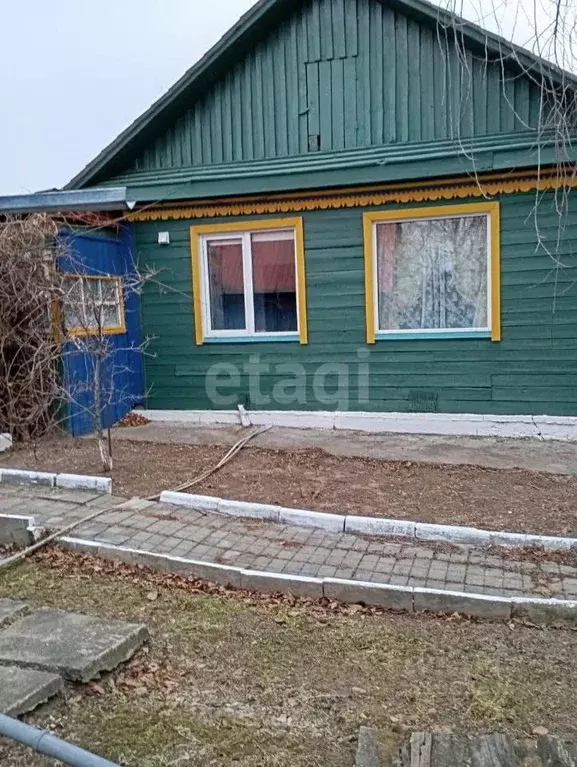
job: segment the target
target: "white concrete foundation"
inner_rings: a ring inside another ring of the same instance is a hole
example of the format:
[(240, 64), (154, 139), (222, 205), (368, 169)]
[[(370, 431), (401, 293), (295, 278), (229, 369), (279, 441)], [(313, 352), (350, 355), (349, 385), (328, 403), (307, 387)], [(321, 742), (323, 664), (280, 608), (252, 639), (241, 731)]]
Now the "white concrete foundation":
[[(519, 415), (502, 416), (495, 415), (423, 413), (386, 413), (303, 411), (245, 411), (253, 426), (270, 426), (343, 430), (352, 430), (374, 433), (392, 433), (449, 436), (467, 436), (517, 438), (528, 438), (577, 442), (577, 416)], [(184, 424), (210, 425), (214, 424), (243, 425), (238, 410), (145, 410), (138, 412), (151, 421)]]

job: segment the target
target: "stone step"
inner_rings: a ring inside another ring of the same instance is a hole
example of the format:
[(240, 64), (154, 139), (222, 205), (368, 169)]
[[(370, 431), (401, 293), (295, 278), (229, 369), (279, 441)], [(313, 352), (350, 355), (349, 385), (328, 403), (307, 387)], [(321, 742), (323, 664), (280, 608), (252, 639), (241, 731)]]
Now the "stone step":
[(39, 705), (45, 702), (57, 694), (61, 690), (63, 683), (61, 677), (55, 674), (31, 669), (24, 669), (13, 666), (0, 667), (0, 713), (12, 716), (18, 716), (32, 710)]
[(0, 632), (0, 666), (16, 666), (35, 669), (58, 674), (70, 681), (88, 682), (103, 672), (111, 670), (131, 657), (149, 637), (148, 628), (142, 624), (134, 624), (72, 613), (55, 611), (40, 611), (28, 615)]

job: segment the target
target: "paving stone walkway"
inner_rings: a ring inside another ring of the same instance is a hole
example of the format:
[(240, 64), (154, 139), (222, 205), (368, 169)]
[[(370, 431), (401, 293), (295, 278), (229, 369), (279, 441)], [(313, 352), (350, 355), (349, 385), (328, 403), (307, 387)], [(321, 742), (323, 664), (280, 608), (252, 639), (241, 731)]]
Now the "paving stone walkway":
[[(387, 584), (457, 591), (495, 596), (577, 599), (577, 568), (551, 562), (532, 563), (494, 554), (474, 547), (397, 540), (300, 528), (253, 520), (234, 518), (135, 499), (127, 508), (110, 512), (72, 531), (72, 537), (162, 554), (261, 571), (324, 578), (339, 578)], [(101, 508), (109, 509), (124, 500), (111, 496), (98, 496), (78, 491), (15, 487), (1, 487), (0, 492), (0, 512), (34, 516), (38, 525), (54, 530)]]

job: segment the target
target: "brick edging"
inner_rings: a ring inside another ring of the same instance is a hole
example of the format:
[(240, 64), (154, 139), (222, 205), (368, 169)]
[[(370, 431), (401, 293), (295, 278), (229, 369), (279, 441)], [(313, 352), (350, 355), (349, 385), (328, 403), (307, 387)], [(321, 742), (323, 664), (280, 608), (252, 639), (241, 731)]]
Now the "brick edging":
[(292, 509), (273, 505), (236, 501), (207, 496), (165, 491), (160, 496), (160, 502), (196, 509), (217, 512), (231, 516), (257, 518), (289, 525), (324, 529), (328, 531), (400, 537), (426, 541), (437, 541), (485, 547), (496, 545), (514, 548), (538, 547), (550, 550), (577, 550), (577, 539), (497, 531), (491, 531), (470, 527), (451, 525), (443, 525), (374, 517), (346, 516), (313, 511)]
[(112, 494), (112, 479), (106, 477), (45, 472), (4, 468), (0, 467), (0, 483), (16, 485), (28, 485), (43, 486), (51, 488), (72, 489), (108, 494)]
[(501, 597), (482, 594), (400, 586), (335, 578), (320, 578), (259, 571), (184, 558), (69, 537), (62, 537), (58, 542), (66, 548), (134, 565), (143, 565), (167, 572), (201, 579), (243, 590), (290, 593), (295, 596), (316, 599), (326, 598), (346, 603), (358, 603), (414, 613), (424, 611), (443, 613), (460, 613), (468, 616), (502, 620), (527, 619), (535, 623), (577, 625), (577, 601), (528, 597)]

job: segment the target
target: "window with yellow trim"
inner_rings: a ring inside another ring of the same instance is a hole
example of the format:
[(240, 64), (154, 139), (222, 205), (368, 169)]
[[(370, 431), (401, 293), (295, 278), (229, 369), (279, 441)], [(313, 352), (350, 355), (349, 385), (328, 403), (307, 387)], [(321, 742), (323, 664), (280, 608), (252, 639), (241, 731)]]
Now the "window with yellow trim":
[(374, 338), (433, 337), (493, 337), (499, 323), (495, 313), (495, 299), (498, 295), (498, 205), (494, 203), (475, 204), (368, 214), (365, 223), (365, 236), (369, 238), (367, 266), (371, 275), (367, 300), (372, 302), (372, 327), (368, 327), (368, 336), (373, 332)]
[(121, 277), (77, 275), (67, 274), (63, 278), (62, 322), (64, 331), (69, 335), (117, 334), (125, 332), (125, 324), (122, 281)]
[(288, 226), (286, 221), (253, 222), (245, 226), (228, 224), (211, 227), (193, 227), (191, 231), (193, 248), (195, 284), (195, 302), (197, 330), (197, 341), (274, 340), (296, 340), (306, 344), (306, 323), (304, 287), (304, 263), (302, 255), (302, 225), (299, 219)]

